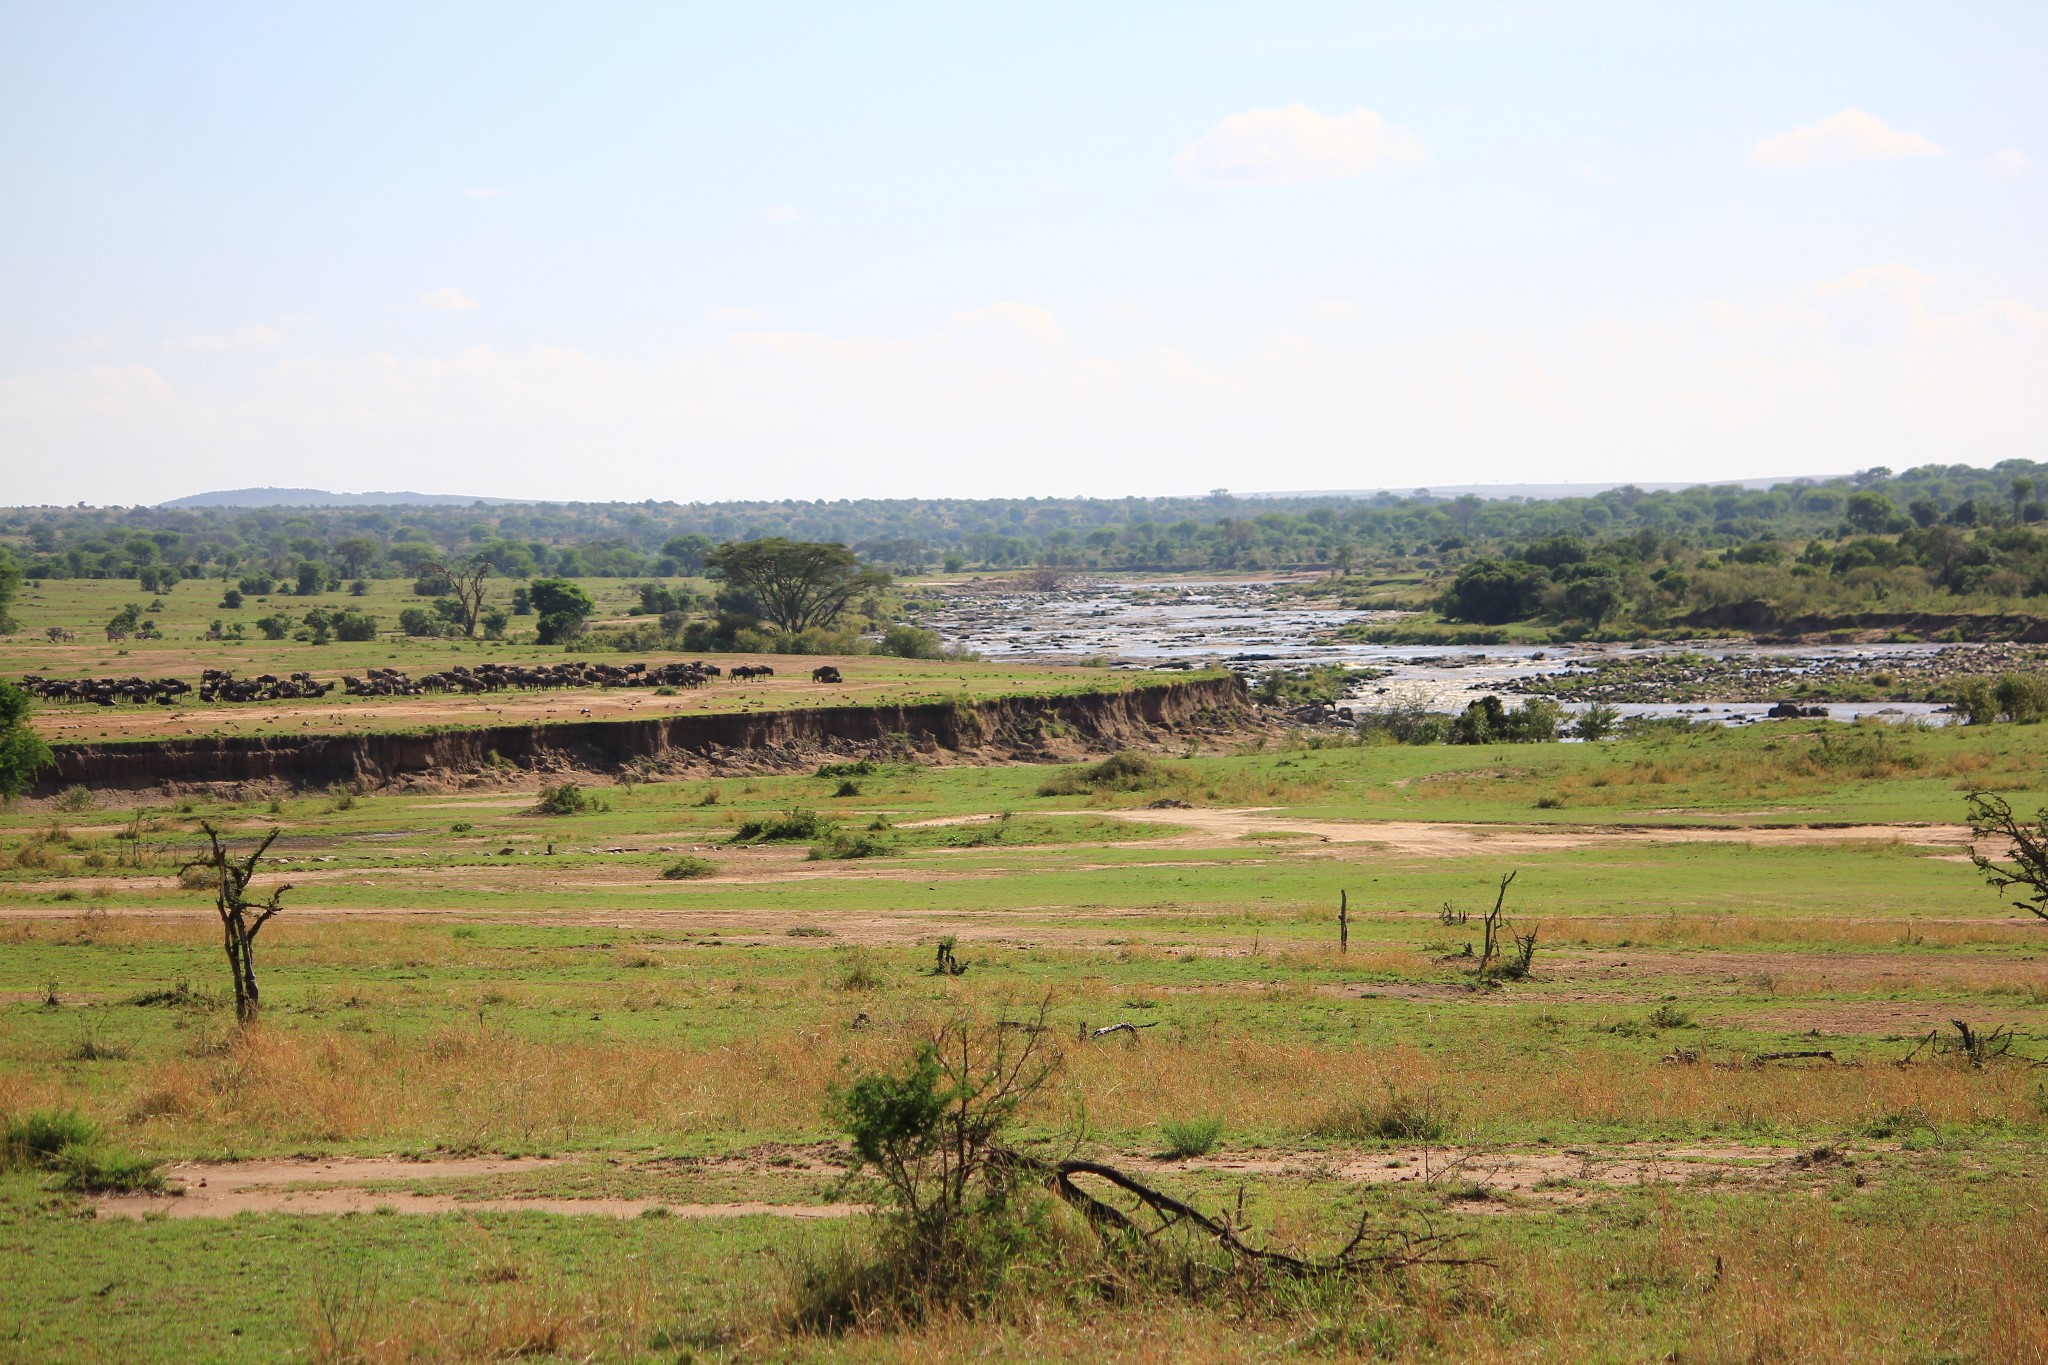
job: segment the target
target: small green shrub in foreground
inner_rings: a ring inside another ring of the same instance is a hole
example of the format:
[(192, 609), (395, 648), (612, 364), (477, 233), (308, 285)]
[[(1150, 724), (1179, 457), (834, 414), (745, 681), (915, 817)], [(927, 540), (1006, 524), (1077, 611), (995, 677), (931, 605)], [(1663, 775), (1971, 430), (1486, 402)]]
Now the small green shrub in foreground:
[(714, 875), (718, 866), (710, 860), (694, 856), (685, 856), (677, 860), (662, 871), (661, 876), (666, 879), (675, 880), (702, 878)]
[(100, 1146), (98, 1125), (74, 1110), (36, 1110), (9, 1120), (0, 1139), (0, 1167), (41, 1169), (56, 1172), (58, 1187), (80, 1193), (159, 1191), (165, 1183), (156, 1163), (119, 1150)]
[(1163, 1154), (1168, 1160), (1207, 1155), (1219, 1145), (1225, 1122), (1220, 1115), (1205, 1115), (1181, 1119), (1164, 1119), (1159, 1126), (1168, 1146)]

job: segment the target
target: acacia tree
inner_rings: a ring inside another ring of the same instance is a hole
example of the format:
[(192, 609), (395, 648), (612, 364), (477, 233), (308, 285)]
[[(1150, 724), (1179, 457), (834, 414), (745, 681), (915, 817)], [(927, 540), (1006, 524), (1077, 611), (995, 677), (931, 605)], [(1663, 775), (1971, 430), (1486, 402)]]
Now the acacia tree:
[(437, 574), (447, 580), (458, 607), (456, 619), (466, 637), (474, 637), (484, 603), (486, 579), (492, 568), (490, 560), (482, 556), (472, 556), (459, 561), (428, 560), (421, 563), (421, 575)]
[(231, 856), (214, 826), (204, 821), (200, 826), (210, 842), (210, 850), (184, 864), (181, 869), (202, 868), (215, 880), (217, 910), (224, 932), (224, 944), (233, 980), (238, 1021), (245, 1024), (255, 1022), (259, 1009), (259, 995), (253, 962), (253, 943), (261, 928), (282, 909), (281, 896), (292, 887), (284, 883), (271, 890), (267, 900), (249, 901), (246, 890), (263, 855), (281, 832), (273, 827), (250, 854), (238, 860)]
[[(2020, 902), (2038, 917), (2048, 921), (2048, 807), (2037, 813), (2033, 824), (2023, 823), (2003, 798), (1980, 792), (1967, 795), (1968, 815), (1972, 836), (1971, 859), (1990, 885), (2002, 892), (2009, 888), (2021, 888)], [(2011, 863), (2000, 863), (1977, 850), (1976, 843), (1993, 838), (2004, 838)]]
[(706, 557), (707, 569), (758, 604), (762, 616), (788, 632), (832, 625), (856, 596), (888, 586), (889, 575), (863, 566), (853, 551), (844, 544), (797, 542), (777, 537), (721, 544)]

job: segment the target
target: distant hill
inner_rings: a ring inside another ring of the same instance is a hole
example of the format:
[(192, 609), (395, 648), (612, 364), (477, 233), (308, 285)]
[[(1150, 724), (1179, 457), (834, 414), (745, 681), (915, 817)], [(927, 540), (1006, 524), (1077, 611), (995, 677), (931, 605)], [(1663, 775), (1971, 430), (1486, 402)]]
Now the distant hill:
[(1644, 482), (1517, 484), (1435, 484), (1424, 487), (1389, 489), (1314, 490), (1244, 493), (1246, 499), (1305, 498), (1325, 497), (1368, 499), (1384, 492), (1402, 496), (1418, 496), (1426, 493), (1432, 497), (1453, 498), (1469, 494), (1487, 499), (1551, 500), (1588, 497), (1617, 488), (1634, 487), (1647, 492), (1667, 492), (1702, 486), (1761, 490), (1785, 484), (1826, 481), (1837, 476), (1788, 477), (1680, 482)]
[(408, 492), (338, 493), (315, 489), (265, 487), (206, 492), (167, 501), (158, 505), (165, 508), (233, 507), (241, 508), (286, 507), (402, 506), (508, 505), (522, 500)]

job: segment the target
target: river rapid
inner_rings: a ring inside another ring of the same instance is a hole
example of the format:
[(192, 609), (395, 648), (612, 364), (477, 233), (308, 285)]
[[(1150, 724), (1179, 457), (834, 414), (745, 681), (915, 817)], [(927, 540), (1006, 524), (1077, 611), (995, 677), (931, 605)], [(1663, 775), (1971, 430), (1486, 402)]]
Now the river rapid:
[[(1765, 687), (1781, 682), (1788, 697), (1801, 678), (1888, 671), (1926, 672), (1950, 651), (1972, 648), (1933, 644), (1761, 645), (1745, 640), (1584, 644), (1449, 646), (1337, 642), (1331, 637), (1344, 625), (1397, 622), (1404, 613), (1347, 611), (1316, 606), (1279, 594), (1268, 581), (1082, 580), (1048, 591), (1011, 588), (956, 593), (922, 621), (949, 641), (993, 659), (1068, 660), (1099, 657), (1125, 667), (1223, 666), (1251, 678), (1277, 667), (1335, 664), (1379, 675), (1353, 684), (1350, 706), (1414, 705), (1454, 713), (1484, 694), (1511, 696), (1535, 682), (1621, 659), (1688, 655), (1736, 661)], [(1678, 715), (1738, 725), (1766, 717), (1770, 700), (1674, 700), (1637, 698), (1614, 703), (1623, 714)], [(1811, 703), (1836, 720), (1866, 717), (1946, 723), (1947, 709), (1931, 702), (1881, 701)]]

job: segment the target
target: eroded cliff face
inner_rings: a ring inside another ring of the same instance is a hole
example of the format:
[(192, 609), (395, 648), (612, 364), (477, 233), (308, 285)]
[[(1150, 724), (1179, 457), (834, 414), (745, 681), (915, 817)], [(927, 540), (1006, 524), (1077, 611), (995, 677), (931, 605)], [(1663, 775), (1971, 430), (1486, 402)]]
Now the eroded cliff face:
[(43, 772), (36, 794), (50, 794), (76, 784), (107, 791), (254, 783), (320, 789), (338, 782), (373, 787), (414, 779), (462, 777), (485, 772), (616, 772), (631, 768), (788, 769), (821, 756), (911, 751), (997, 758), (1042, 757), (1152, 745), (1191, 735), (1236, 730), (1248, 721), (1252, 707), (1241, 680), (1225, 677), (1166, 682), (1107, 692), (893, 706), (820, 707), (768, 712), (439, 730), (435, 732), (286, 736), (226, 736), (106, 745), (53, 745), (56, 766)]

